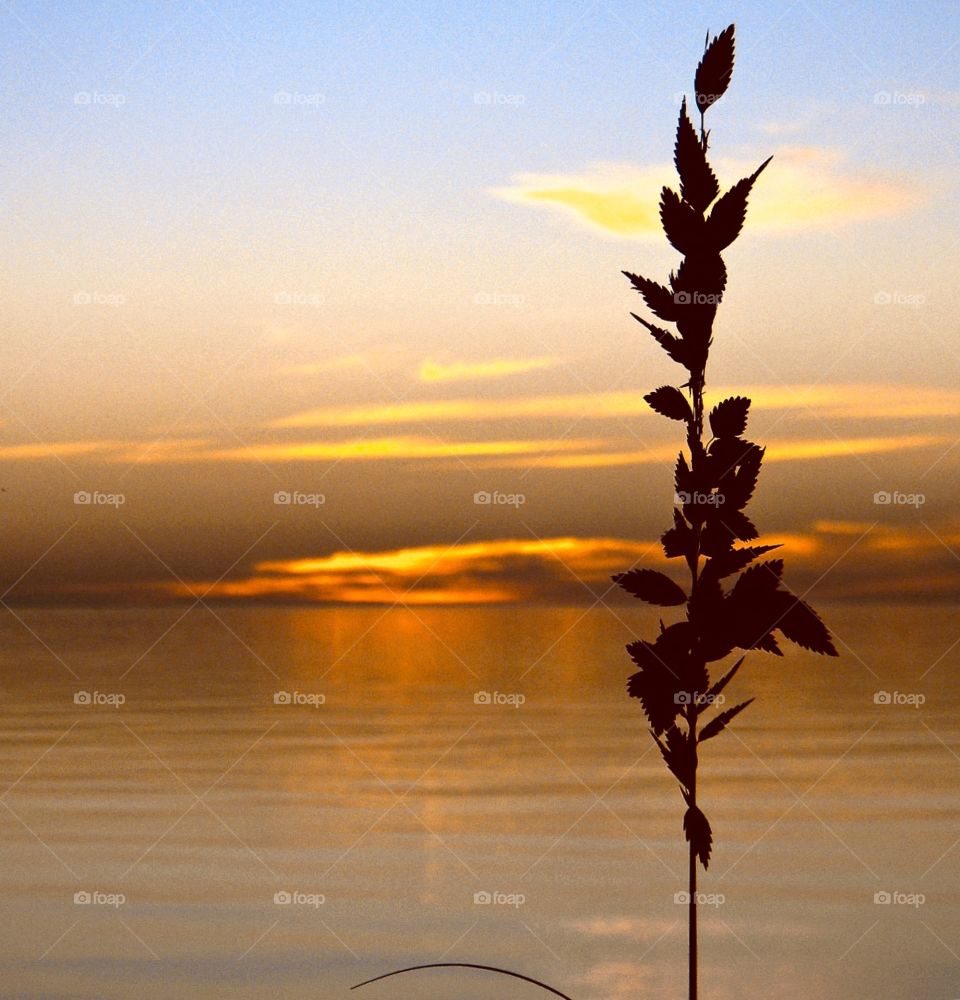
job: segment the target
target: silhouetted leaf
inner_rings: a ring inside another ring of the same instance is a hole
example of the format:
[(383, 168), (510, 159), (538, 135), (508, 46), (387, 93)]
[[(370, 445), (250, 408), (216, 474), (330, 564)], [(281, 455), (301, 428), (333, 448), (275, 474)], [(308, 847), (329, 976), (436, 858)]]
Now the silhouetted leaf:
[(740, 463), (746, 458), (750, 451), (759, 447), (752, 442), (740, 437), (715, 437), (709, 444), (708, 451), (711, 461), (711, 475), (718, 481), (725, 477), (729, 477)]
[(738, 236), (745, 220), (748, 196), (756, 180), (773, 157), (769, 157), (752, 175), (738, 182), (715, 203), (706, 221), (704, 229), (705, 241), (711, 248), (719, 252), (731, 244)]
[(732, 600), (738, 600), (747, 605), (763, 600), (776, 591), (783, 573), (784, 564), (782, 558), (763, 562), (746, 569), (738, 579), (730, 595)]
[(728, 725), (731, 720), (750, 704), (755, 699), (751, 698), (745, 702), (724, 711), (716, 716), (706, 724), (700, 732), (698, 742), (702, 742), (719, 734)]
[(784, 590), (777, 594), (780, 613), (776, 621), (776, 625), (786, 638), (800, 646), (817, 653), (833, 656), (838, 655), (829, 633), (819, 616), (810, 606), (789, 592)]
[[(677, 495), (681, 497), (685, 496), (691, 496), (695, 491), (695, 480), (682, 451), (678, 456), (677, 462), (675, 468), (675, 487)], [(685, 513), (688, 513), (687, 509), (688, 504), (681, 500), (684, 504)]]
[(705, 870), (708, 868), (712, 846), (712, 831), (709, 823), (703, 812), (696, 806), (689, 806), (684, 816), (683, 827), (687, 841), (691, 844), (693, 851), (699, 859)]
[(672, 725), (677, 713), (677, 706), (673, 704), (671, 690), (662, 677), (658, 677), (651, 671), (639, 671), (628, 678), (627, 690), (630, 697), (640, 700), (643, 710), (655, 735), (661, 733)]
[(628, 694), (639, 699), (653, 731), (658, 735), (670, 728), (685, 703), (678, 695), (688, 692), (702, 691), (707, 687), (708, 679), (703, 661), (692, 655), (692, 645), (696, 638), (688, 622), (681, 622), (670, 626), (659, 635), (654, 643), (639, 639), (626, 647), (629, 654), (640, 670), (628, 680)]
[(749, 568), (742, 573), (727, 600), (728, 622), (736, 645), (780, 654), (778, 643), (772, 633), (778, 629), (785, 638), (815, 652), (828, 655), (838, 655), (828, 631), (816, 613), (800, 599), (780, 586), (783, 564), (782, 560), (771, 560)]
[(665, 330), (650, 323), (638, 315), (631, 313), (631, 316), (647, 329), (672, 360), (689, 368), (688, 361), (689, 354), (682, 340)]
[(704, 567), (703, 575), (717, 579), (721, 579), (734, 573), (738, 572), (762, 554), (780, 547), (780, 544), (768, 545), (733, 549), (709, 560)]
[(669, 242), (681, 253), (686, 254), (694, 250), (703, 243), (704, 220), (701, 214), (666, 185), (662, 190), (660, 202), (660, 215), (662, 226)]
[(758, 537), (757, 529), (749, 519), (739, 510), (721, 507), (709, 511), (701, 538), (701, 551), (703, 555), (714, 558), (721, 556), (729, 552), (735, 539), (749, 541)]
[(702, 114), (726, 92), (731, 79), (735, 55), (734, 26), (732, 23), (710, 42), (698, 66), (695, 77), (695, 95), (696, 105)]
[(674, 509), (674, 526), (666, 531), (660, 538), (667, 558), (688, 557), (692, 555), (696, 541), (696, 536), (679, 511)]
[(730, 551), (734, 541), (734, 532), (721, 519), (719, 514), (714, 513), (708, 517), (703, 527), (700, 538), (700, 547), (701, 553), (711, 559), (716, 558)]
[(698, 307), (702, 310), (708, 306), (712, 306), (711, 315), (719, 303), (726, 285), (727, 274), (723, 260), (719, 253), (707, 250), (701, 247), (697, 252), (686, 257), (681, 263), (676, 273), (671, 273), (669, 281), (677, 305), (686, 307), (677, 316), (681, 318)]
[(749, 407), (751, 402), (748, 398), (736, 396), (723, 400), (714, 407), (710, 414), (709, 419), (711, 430), (716, 437), (739, 437), (745, 432)]
[(731, 482), (725, 483), (720, 487), (725, 498), (725, 504), (739, 510), (746, 506), (753, 495), (764, 453), (764, 449), (758, 446), (753, 446), (745, 452)]
[(722, 619), (726, 609), (722, 604), (717, 615), (710, 627), (705, 630), (701, 637), (700, 652), (704, 659), (708, 663), (726, 658), (733, 650), (737, 644), (730, 630)]
[(684, 98), (680, 113), (675, 148), (675, 163), (681, 183), (682, 198), (702, 215), (719, 193), (719, 184), (709, 164), (694, 127), (687, 113), (686, 99)]
[(677, 606), (685, 603), (687, 597), (684, 591), (675, 582), (665, 575), (657, 571), (645, 569), (633, 569), (624, 573), (615, 575), (611, 578), (623, 589), (635, 597), (654, 605), (665, 606)]
[(674, 296), (670, 289), (639, 275), (624, 271), (624, 272), (636, 290), (640, 292), (651, 311), (662, 320), (673, 321), (677, 316), (677, 306), (674, 300)]
[(727, 526), (733, 533), (736, 538), (745, 541), (749, 541), (758, 537), (758, 531), (751, 521), (740, 510), (722, 510), (719, 515)]
[(698, 579), (692, 592), (690, 601), (689, 618), (697, 633), (701, 638), (712, 630), (717, 616), (720, 612), (723, 605), (724, 597), (719, 581), (701, 574)]
[(681, 784), (687, 789), (691, 786), (696, 767), (696, 761), (693, 749), (695, 745), (688, 740), (685, 734), (674, 726), (667, 731), (665, 740), (654, 734), (654, 739), (668, 768)]
[(663, 656), (656, 651), (656, 643), (648, 642), (643, 638), (627, 645), (627, 652), (640, 669), (627, 680), (627, 692), (631, 698), (638, 698), (652, 730), (658, 735), (671, 727), (679, 709), (674, 696), (678, 681), (675, 671), (665, 663)]
[(778, 656), (784, 656), (775, 637), (772, 633), (768, 634), (757, 640), (751, 644), (743, 646), (742, 648), (754, 649), (771, 653)]
[(711, 686), (707, 693), (707, 700), (715, 699), (724, 689), (737, 672), (744, 661), (746, 657), (741, 656), (727, 672), (716, 682)]
[(676, 309), (675, 320), (679, 333), (691, 352), (691, 359), (702, 368), (705, 363), (711, 336), (713, 322), (726, 280), (726, 271), (719, 253), (698, 253), (686, 256), (675, 273), (671, 273), (669, 279)]
[(686, 623), (678, 623), (662, 632), (654, 643), (638, 640), (627, 645), (627, 651), (640, 670), (629, 678), (628, 689), (630, 696), (639, 699), (652, 729), (657, 736), (670, 728), (683, 705), (677, 698), (677, 692), (690, 690), (698, 678), (690, 653), (691, 632)]
[(688, 618), (697, 636), (697, 651), (706, 663), (725, 658), (732, 650), (734, 645), (733, 638), (729, 635), (725, 620), (726, 612), (726, 601), (719, 580), (712, 580), (701, 575), (693, 589), (689, 604)]
[(686, 398), (680, 390), (672, 386), (663, 386), (644, 396), (645, 401), (658, 413), (671, 419), (682, 421), (690, 421), (693, 417), (692, 411)]

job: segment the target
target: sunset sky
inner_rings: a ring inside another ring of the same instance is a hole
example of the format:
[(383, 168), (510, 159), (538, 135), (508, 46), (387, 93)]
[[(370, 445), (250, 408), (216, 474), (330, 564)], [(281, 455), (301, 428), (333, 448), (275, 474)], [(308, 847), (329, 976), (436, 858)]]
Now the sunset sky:
[[(0, 165), (3, 246), (0, 444), (4, 553), (0, 582), (4, 601), (260, 600), (424, 604), (604, 600), (611, 572), (663, 560), (657, 539), (669, 522), (678, 431), (643, 403), (644, 392), (684, 378), (628, 314), (644, 306), (619, 272), (626, 268), (662, 280), (679, 259), (658, 231), (658, 188), (669, 181), (679, 96), (689, 91), (706, 29), (719, 31), (732, 19), (729, 4), (530, 3), (272, 4), (192, 1), (71, 8), (57, 3), (14, 3), (1, 9), (4, 153)], [(725, 188), (771, 155), (739, 242), (725, 255), (730, 276), (708, 372), (708, 405), (733, 392), (753, 397), (750, 435), (769, 449), (752, 514), (766, 540), (788, 542), (788, 583), (833, 597), (935, 600), (960, 597), (960, 334), (955, 291), (960, 265), (958, 9), (953, 3), (810, 4), (737, 4), (737, 65), (730, 91), (712, 112), (712, 155)], [(513, 504), (475, 504), (480, 491), (522, 496)], [(875, 503), (877, 492), (919, 495), (913, 503)], [(76, 493), (99, 494), (116, 502), (75, 503)], [(275, 503), (277, 492), (304, 494), (305, 503)]]

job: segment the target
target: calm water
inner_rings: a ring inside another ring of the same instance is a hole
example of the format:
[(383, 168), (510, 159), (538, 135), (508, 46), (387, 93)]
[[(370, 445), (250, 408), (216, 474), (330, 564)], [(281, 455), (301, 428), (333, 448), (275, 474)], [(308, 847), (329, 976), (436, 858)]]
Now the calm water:
[[(645, 731), (638, 705), (622, 695), (629, 668), (621, 644), (651, 620), (643, 611), (525, 610), (204, 610), (19, 610), (2, 618), (1, 842), (3, 997), (211, 997), (526, 998), (546, 993), (481, 973), (421, 973), (348, 992), (350, 984), (403, 965), (442, 960), (500, 964), (534, 975), (583, 1000), (684, 997), (685, 910), (673, 901), (685, 878), (680, 799)], [(839, 663), (801, 654), (749, 659), (733, 694), (759, 697), (730, 734), (704, 745), (701, 798), (718, 837), (713, 862), (700, 887), (718, 898), (701, 912), (703, 998), (944, 1000), (960, 996), (960, 699), (955, 682), (960, 624), (954, 609), (823, 607), (845, 648)], [(876, 691), (925, 696), (925, 705), (875, 704)], [(525, 697), (524, 704), (476, 704), (480, 691)], [(887, 905), (874, 903), (876, 892), (903, 893)], [(275, 704), (278, 690), (303, 704)], [(75, 704), (76, 691), (102, 704)]]

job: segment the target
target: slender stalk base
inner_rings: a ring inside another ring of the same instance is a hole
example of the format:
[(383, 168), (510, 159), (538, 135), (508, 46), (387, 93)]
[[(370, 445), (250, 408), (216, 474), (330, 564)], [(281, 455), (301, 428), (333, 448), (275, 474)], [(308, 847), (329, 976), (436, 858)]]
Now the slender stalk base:
[(697, 859), (691, 844), (689, 866), (689, 1000), (697, 1000), (698, 987), (697, 980), (698, 965), (697, 960), (698, 953), (697, 942), (697, 913), (696, 906), (697, 884)]

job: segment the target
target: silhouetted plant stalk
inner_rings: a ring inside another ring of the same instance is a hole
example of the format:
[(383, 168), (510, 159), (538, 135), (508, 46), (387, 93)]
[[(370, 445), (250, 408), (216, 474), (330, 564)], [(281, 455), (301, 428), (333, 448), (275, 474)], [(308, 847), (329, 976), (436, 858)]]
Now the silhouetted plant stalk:
[[(707, 667), (738, 649), (781, 654), (775, 632), (811, 651), (837, 656), (828, 631), (811, 607), (782, 587), (783, 560), (754, 561), (778, 545), (734, 545), (758, 538), (758, 531), (744, 513), (756, 485), (765, 449), (744, 438), (750, 400), (739, 396), (720, 401), (709, 414), (709, 437), (705, 438), (704, 409), (705, 375), (715, 316), (727, 282), (722, 253), (741, 233), (751, 189), (769, 160), (722, 195), (707, 156), (710, 133), (705, 129), (704, 116), (728, 88), (734, 64), (734, 25), (709, 39), (695, 77), (695, 104), (700, 117), (699, 135), (682, 103), (674, 152), (681, 192), (663, 187), (660, 204), (661, 223), (669, 243), (684, 256), (666, 287), (644, 277), (624, 271), (655, 317), (676, 327), (674, 333), (633, 314), (673, 361), (684, 367), (689, 375), (683, 387), (662, 386), (644, 397), (657, 413), (686, 425), (687, 456), (681, 451), (676, 464), (673, 524), (661, 538), (666, 557), (684, 559), (690, 574), (689, 593), (662, 572), (636, 568), (613, 578), (628, 593), (653, 605), (686, 607), (686, 619), (660, 629), (655, 641), (637, 640), (626, 647), (638, 670), (628, 681), (628, 695), (639, 699), (662, 757), (679, 784), (686, 807), (682, 825), (689, 848), (689, 997), (697, 997), (697, 864), (708, 867), (714, 835), (697, 799), (698, 747), (721, 732), (753, 699), (718, 712), (722, 693), (743, 663), (743, 655), (714, 682)], [(725, 589), (723, 581), (739, 573), (737, 580)]]

